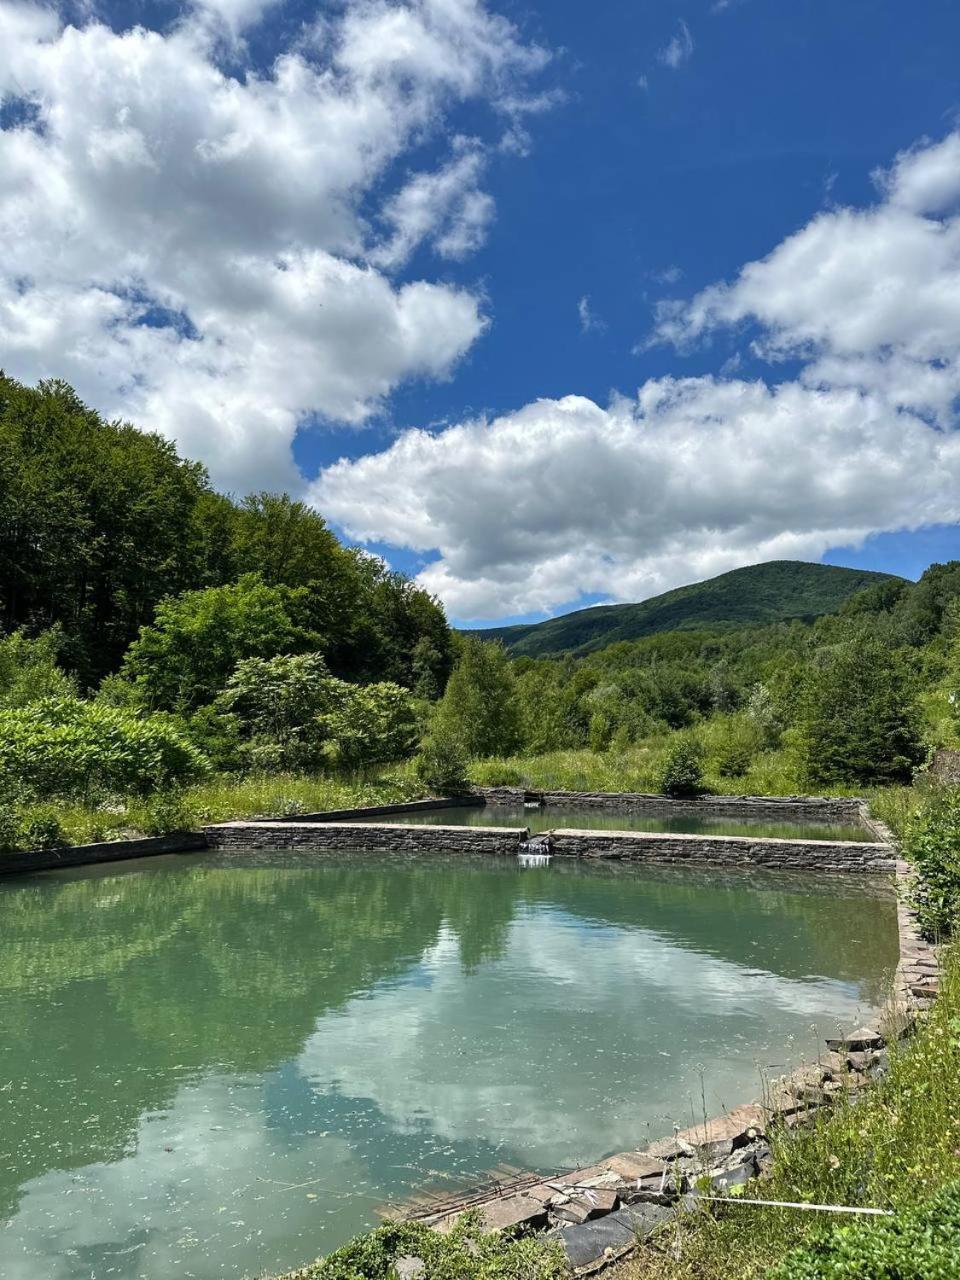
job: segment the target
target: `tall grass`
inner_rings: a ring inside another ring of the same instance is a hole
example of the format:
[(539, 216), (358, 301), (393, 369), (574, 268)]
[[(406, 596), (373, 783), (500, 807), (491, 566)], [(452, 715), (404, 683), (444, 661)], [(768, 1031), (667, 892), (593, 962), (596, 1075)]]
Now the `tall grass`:
[[(904, 1209), (960, 1178), (960, 951), (955, 947), (944, 955), (940, 998), (914, 1035), (893, 1048), (889, 1076), (871, 1088), (858, 1103), (845, 1102), (823, 1114), (809, 1130), (774, 1137), (774, 1177), (751, 1190), (751, 1196), (774, 1200)], [(617, 1271), (617, 1280), (725, 1280), (759, 1276), (792, 1249), (835, 1225), (837, 1220), (804, 1211), (731, 1206), (714, 1215), (703, 1212), (683, 1217), (669, 1233), (640, 1248), (636, 1257)]]
[(256, 816), (294, 816), (299, 813), (405, 801), (423, 795), (423, 790), (408, 771), (370, 769), (353, 773), (322, 775), (317, 774), (217, 775), (180, 791), (143, 798), (126, 796), (104, 797), (93, 806), (65, 802), (49, 802), (22, 810), (25, 821), (40, 813), (57, 821), (65, 841), (76, 844), (195, 829), (204, 824)]
[[(479, 785), (525, 787), (532, 790), (631, 791), (649, 792), (657, 790), (660, 769), (670, 739), (662, 736), (621, 750), (596, 753), (586, 749), (562, 750), (535, 756), (517, 756), (475, 761), (470, 770), (471, 781)], [(720, 794), (747, 795), (778, 795), (803, 794), (804, 788), (796, 757), (790, 751), (770, 751), (757, 754), (743, 775), (734, 777), (719, 773), (707, 757), (704, 782), (710, 790)], [(825, 794), (856, 794), (858, 788), (828, 788)]]

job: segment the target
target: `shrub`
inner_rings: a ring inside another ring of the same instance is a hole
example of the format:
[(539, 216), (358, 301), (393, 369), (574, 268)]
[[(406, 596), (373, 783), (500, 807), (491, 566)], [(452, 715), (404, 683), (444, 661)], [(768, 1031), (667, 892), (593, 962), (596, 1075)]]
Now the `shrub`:
[(414, 772), (419, 781), (439, 795), (455, 794), (467, 789), (468, 758), (463, 746), (455, 736), (438, 726), (424, 739), (414, 762)]
[(383, 682), (362, 686), (354, 686), (341, 681), (333, 681), (336, 707), (318, 718), (329, 744), (328, 751), (339, 763), (352, 767), (398, 760), (409, 755), (416, 744), (417, 726), (414, 702), (410, 694), (398, 685), (390, 682)]
[(907, 822), (904, 843), (905, 854), (917, 869), (918, 875), (913, 897), (921, 929), (927, 937), (949, 934), (960, 916), (960, 791), (953, 788), (934, 794)]
[(732, 778), (743, 777), (750, 769), (761, 747), (761, 732), (749, 714), (736, 713), (728, 715), (719, 715), (708, 721), (701, 730), (706, 756), (718, 774)]
[(68, 842), (65, 837), (60, 820), (55, 810), (47, 806), (41, 806), (31, 810), (20, 819), (18, 837), (19, 847), (26, 850), (49, 850), (64, 847)]
[(206, 760), (166, 718), (156, 716), (141, 718), (123, 709), (72, 699), (46, 699), (28, 707), (0, 712), (0, 779), (15, 779), (26, 799), (42, 799), (49, 796), (87, 796), (94, 790), (147, 793), (154, 789), (201, 776), (208, 769)]
[(664, 794), (671, 796), (691, 796), (699, 794), (704, 790), (702, 762), (703, 752), (699, 744), (689, 737), (677, 737), (669, 746), (658, 777), (658, 788)]
[(793, 1251), (767, 1275), (770, 1280), (955, 1280), (960, 1273), (960, 1186), (952, 1185), (929, 1201), (902, 1211), (892, 1218), (868, 1221), (861, 1220), (834, 1229), (816, 1243)]

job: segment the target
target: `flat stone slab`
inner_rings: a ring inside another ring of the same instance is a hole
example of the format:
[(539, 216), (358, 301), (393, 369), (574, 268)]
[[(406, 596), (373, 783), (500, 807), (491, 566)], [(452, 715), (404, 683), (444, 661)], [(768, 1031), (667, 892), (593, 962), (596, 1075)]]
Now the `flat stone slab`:
[(676, 1142), (697, 1148), (730, 1142), (736, 1145), (763, 1134), (767, 1120), (766, 1114), (761, 1104), (746, 1104), (737, 1107), (722, 1115), (692, 1127), (676, 1135)]
[(561, 1243), (569, 1261), (574, 1268), (586, 1267), (603, 1258), (606, 1249), (610, 1249), (616, 1254), (635, 1243), (636, 1239), (648, 1236), (672, 1216), (672, 1210), (656, 1205), (645, 1204), (627, 1206), (598, 1220), (562, 1229), (559, 1234)]
[[(547, 1218), (545, 1206), (536, 1199), (522, 1194), (511, 1196), (499, 1197), (485, 1202), (478, 1206), (484, 1230), (489, 1231), (500, 1231), (523, 1227), (533, 1228), (545, 1225)], [(451, 1230), (461, 1214), (456, 1213), (436, 1224), (435, 1229), (445, 1234)]]
[(633, 1182), (662, 1175), (666, 1167), (663, 1161), (644, 1153), (638, 1152), (625, 1152), (610, 1157), (603, 1162), (604, 1166), (625, 1180)]
[(882, 1048), (885, 1044), (885, 1040), (876, 1029), (861, 1027), (840, 1038), (826, 1040), (827, 1047), (834, 1051), (859, 1051)]

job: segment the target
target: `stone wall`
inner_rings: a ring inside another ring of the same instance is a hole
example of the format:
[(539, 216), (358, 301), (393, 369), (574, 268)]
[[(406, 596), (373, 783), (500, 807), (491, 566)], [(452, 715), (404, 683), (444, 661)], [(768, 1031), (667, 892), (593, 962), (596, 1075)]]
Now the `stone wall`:
[(0, 875), (28, 873), (137, 858), (177, 852), (191, 852), (207, 848), (207, 839), (200, 833), (178, 833), (165, 836), (81, 845), (55, 850), (25, 852), (0, 855)]
[(322, 851), (378, 851), (423, 853), (516, 855), (528, 834), (525, 828), (487, 827), (334, 822), (236, 822), (206, 827), (204, 833), (209, 845), (216, 848), (303, 849)]
[[(347, 822), (364, 818), (387, 817), (393, 815), (433, 811), (452, 808), (484, 808), (484, 800), (480, 795), (465, 794), (459, 796), (444, 798), (435, 798), (375, 806), (365, 806), (296, 815), (296, 822)], [(255, 820), (274, 822), (290, 822), (292, 817), (276, 817), (268, 815)]]
[(556, 807), (592, 808), (612, 813), (643, 813), (656, 816), (693, 815), (705, 818), (761, 818), (769, 820), (856, 823), (863, 820), (863, 801), (853, 797), (787, 797), (719, 796), (711, 795), (681, 800), (654, 793), (611, 793), (556, 791), (532, 791), (511, 787), (481, 788), (474, 789), (490, 805), (519, 806), (527, 802), (537, 802), (547, 808)]
[(710, 836), (670, 833), (555, 830), (549, 836), (552, 855), (565, 857), (625, 860), (655, 864), (689, 864), (730, 867), (762, 867), (771, 869), (880, 874), (888, 874), (896, 869), (896, 856), (891, 846), (881, 843), (775, 839), (744, 836)]

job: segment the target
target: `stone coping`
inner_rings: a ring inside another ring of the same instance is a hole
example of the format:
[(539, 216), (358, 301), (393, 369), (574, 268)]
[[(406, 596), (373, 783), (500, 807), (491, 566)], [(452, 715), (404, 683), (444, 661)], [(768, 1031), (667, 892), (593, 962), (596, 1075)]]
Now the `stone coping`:
[(207, 849), (208, 841), (202, 833), (182, 832), (162, 836), (69, 846), (52, 850), (0, 854), (0, 875), (23, 874), (174, 853), (187, 853)]
[(741, 796), (706, 794), (689, 797), (672, 797), (657, 793), (605, 792), (549, 790), (534, 790), (518, 787), (477, 787), (472, 790), (490, 805), (512, 806), (534, 802), (545, 808), (571, 806), (604, 809), (611, 812), (645, 812), (658, 815), (673, 813), (700, 814), (708, 813), (718, 817), (750, 817), (758, 814), (861, 821), (868, 811), (864, 800), (858, 797), (786, 796)]

